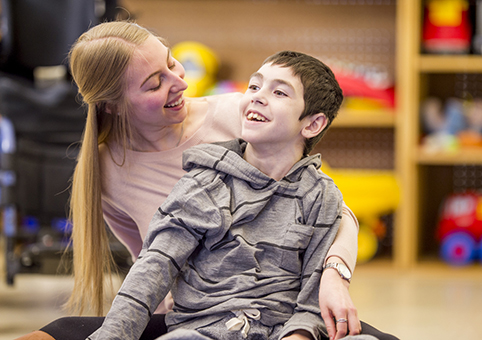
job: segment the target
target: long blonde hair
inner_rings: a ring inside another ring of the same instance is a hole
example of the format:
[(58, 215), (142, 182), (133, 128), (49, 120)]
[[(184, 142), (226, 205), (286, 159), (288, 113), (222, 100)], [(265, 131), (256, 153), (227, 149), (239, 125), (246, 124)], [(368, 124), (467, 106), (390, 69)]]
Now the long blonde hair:
[[(86, 122), (83, 134), (81, 148), (72, 180), (70, 204), (70, 216), (73, 227), (72, 235), (74, 288), (67, 305), (70, 311), (81, 314), (88, 309), (101, 316), (104, 312), (105, 289), (103, 283), (110, 280), (114, 263), (110, 250), (103, 216), (101, 200), (101, 177), (99, 161), (99, 145), (107, 142), (118, 143), (126, 148), (131, 134), (128, 122), (128, 104), (124, 96), (126, 84), (125, 76), (128, 66), (137, 47), (145, 42), (152, 33), (134, 23), (128, 22), (110, 22), (100, 24), (85, 32), (74, 44), (69, 54), (71, 72), (83, 101), (88, 107)], [(111, 112), (106, 112), (107, 106)]]

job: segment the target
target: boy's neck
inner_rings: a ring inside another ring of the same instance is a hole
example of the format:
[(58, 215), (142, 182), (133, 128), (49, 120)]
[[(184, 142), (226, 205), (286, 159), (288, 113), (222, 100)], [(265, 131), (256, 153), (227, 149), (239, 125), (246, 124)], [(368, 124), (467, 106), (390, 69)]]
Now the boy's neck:
[(244, 155), (244, 159), (249, 163), (257, 168), (263, 173), (277, 181), (278, 181), (285, 177), (290, 170), (303, 156), (302, 150), (295, 150), (291, 149), (287, 150), (272, 150), (274, 149), (265, 150), (253, 146), (252, 144), (248, 143)]

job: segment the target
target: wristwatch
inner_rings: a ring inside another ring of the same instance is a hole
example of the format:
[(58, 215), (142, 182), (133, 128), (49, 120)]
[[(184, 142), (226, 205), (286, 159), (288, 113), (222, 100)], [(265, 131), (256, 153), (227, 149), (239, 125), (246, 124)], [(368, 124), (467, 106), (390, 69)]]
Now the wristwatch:
[(345, 281), (351, 282), (352, 275), (350, 271), (346, 265), (342, 263), (334, 262), (330, 262), (332, 263), (327, 263), (324, 268), (325, 269), (332, 268), (337, 270), (342, 279), (347, 280)]

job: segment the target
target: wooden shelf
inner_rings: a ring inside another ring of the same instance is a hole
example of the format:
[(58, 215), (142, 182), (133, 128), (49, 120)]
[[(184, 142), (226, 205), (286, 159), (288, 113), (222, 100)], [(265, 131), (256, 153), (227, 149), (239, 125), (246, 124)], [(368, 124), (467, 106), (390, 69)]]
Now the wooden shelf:
[(418, 58), (418, 67), (420, 72), (425, 73), (475, 73), (482, 72), (482, 56), (478, 55), (420, 55)]
[(336, 119), (334, 120), (333, 127), (385, 127), (390, 128), (395, 126), (395, 110), (386, 109), (368, 110), (358, 110), (348, 109), (342, 108), (339, 113)]
[(417, 162), (422, 165), (452, 165), (475, 164), (482, 164), (482, 147), (474, 147), (472, 148), (465, 148), (458, 150), (454, 151), (438, 152), (430, 152), (420, 149), (418, 151), (416, 158)]

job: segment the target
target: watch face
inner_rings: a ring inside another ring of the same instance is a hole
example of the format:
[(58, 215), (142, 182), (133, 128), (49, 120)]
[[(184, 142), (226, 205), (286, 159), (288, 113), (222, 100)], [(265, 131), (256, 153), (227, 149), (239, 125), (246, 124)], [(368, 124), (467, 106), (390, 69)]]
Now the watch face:
[(346, 279), (350, 279), (351, 277), (351, 273), (348, 268), (344, 265), (339, 265), (338, 268), (340, 271), (340, 272)]

